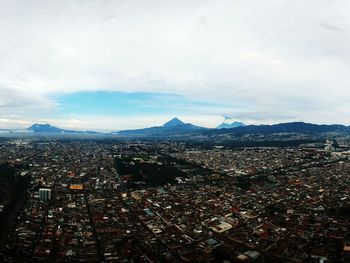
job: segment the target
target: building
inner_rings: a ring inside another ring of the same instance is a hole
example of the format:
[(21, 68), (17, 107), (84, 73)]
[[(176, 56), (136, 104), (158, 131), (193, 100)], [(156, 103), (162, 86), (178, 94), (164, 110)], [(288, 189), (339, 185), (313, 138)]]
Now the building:
[(74, 185), (70, 185), (69, 188), (72, 190), (83, 190), (83, 185), (81, 184), (72, 184)]
[(51, 189), (40, 188), (39, 191), (39, 199), (42, 201), (46, 201), (51, 199)]

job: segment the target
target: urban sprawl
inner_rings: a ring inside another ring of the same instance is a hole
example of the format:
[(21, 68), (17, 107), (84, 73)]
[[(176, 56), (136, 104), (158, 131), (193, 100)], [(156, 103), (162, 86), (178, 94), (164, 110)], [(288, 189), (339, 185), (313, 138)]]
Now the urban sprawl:
[[(47, 140), (32, 139), (10, 139), (0, 142), (1, 179), (0, 212), (2, 223), (0, 257), (1, 262), (325, 262), (350, 262), (350, 163), (348, 146), (337, 142), (329, 141), (320, 145), (312, 144), (281, 148), (266, 147), (230, 148), (219, 146), (208, 147), (178, 142), (78, 140)], [(1, 171), (6, 171), (6, 179)]]

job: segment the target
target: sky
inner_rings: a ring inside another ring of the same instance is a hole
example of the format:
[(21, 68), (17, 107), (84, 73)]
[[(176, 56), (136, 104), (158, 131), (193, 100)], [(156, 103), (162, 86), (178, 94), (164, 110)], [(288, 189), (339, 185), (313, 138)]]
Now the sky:
[(250, 124), (302, 121), (317, 123), (340, 123), (350, 125), (350, 0), (230, 0), (226, 1), (186, 0), (149, 0), (145, 1), (99, 0), (0, 0), (0, 128), (23, 128), (37, 122), (73, 129), (118, 130), (160, 125), (175, 116), (187, 122), (208, 127), (215, 127), (225, 119), (233, 121), (237, 120)]

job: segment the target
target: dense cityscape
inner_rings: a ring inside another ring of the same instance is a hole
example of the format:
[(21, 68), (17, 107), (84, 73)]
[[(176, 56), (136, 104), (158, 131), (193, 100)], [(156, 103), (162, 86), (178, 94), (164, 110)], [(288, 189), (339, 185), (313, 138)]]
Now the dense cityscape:
[(183, 142), (157, 141), (58, 140), (29, 138), (25, 139), (3, 139), (0, 144), (1, 176), (0, 214), (2, 222), (0, 258), (2, 262), (313, 262), (350, 262), (350, 242), (349, 231), (350, 221), (349, 178), (350, 166), (348, 144), (329, 141), (320, 144), (306, 144), (295, 147), (249, 147), (231, 148), (218, 145), (211, 147)]
[(350, 1), (260, 0), (149, 0), (0, 0), (0, 263), (139, 263), (181, 263), (350, 263), (350, 51)]

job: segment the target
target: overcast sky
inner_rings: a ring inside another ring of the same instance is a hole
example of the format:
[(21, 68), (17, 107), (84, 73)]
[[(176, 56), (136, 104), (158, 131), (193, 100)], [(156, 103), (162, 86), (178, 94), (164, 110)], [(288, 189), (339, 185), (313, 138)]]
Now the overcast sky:
[(219, 124), (225, 116), (248, 123), (267, 123), (297, 121), (350, 124), (350, 1), (327, 0), (262, 0), (196, 1), (192, 0), (96, 1), (0, 0), (0, 127), (27, 127), (33, 122), (48, 122), (61, 127), (83, 129), (121, 129), (159, 125), (168, 119), (176, 116), (195, 124), (213, 127)]

